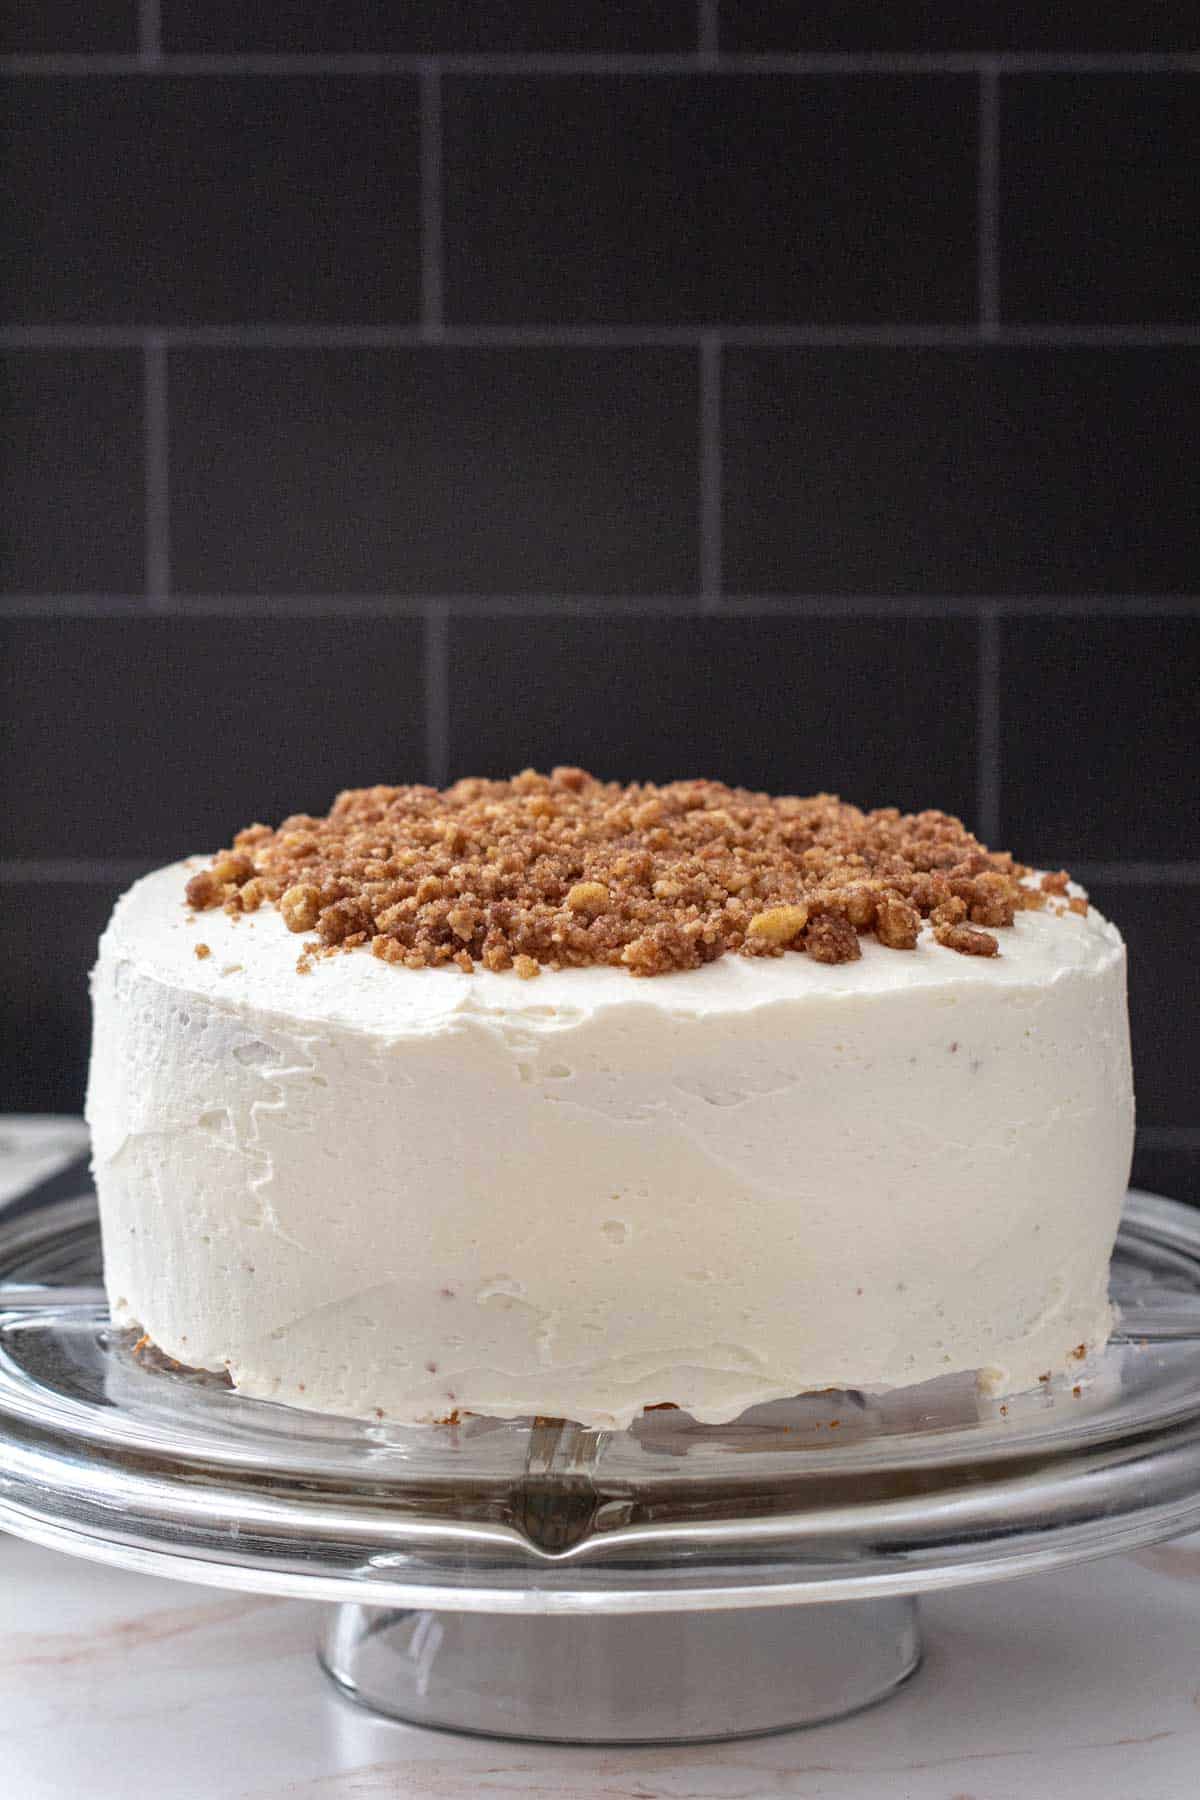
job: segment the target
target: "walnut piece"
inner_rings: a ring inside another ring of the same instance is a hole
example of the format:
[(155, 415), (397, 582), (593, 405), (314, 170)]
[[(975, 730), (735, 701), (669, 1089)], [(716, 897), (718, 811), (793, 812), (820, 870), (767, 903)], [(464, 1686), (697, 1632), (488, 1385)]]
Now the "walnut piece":
[(573, 885), (565, 897), (565, 906), (572, 911), (596, 915), (606, 910), (610, 901), (609, 888), (598, 881), (585, 881)]
[(470, 940), (478, 923), (479, 915), (477, 909), (468, 905), (461, 905), (450, 910), (447, 915), (447, 922), (457, 938), (465, 941)]
[(319, 891), (313, 885), (300, 883), (290, 886), (279, 899), (279, 909), (289, 930), (296, 933), (311, 931), (316, 925), (321, 912)]
[(982, 872), (974, 880), (974, 894), (968, 910), (969, 919), (973, 924), (991, 927), (1007, 927), (1013, 923), (1015, 903), (1010, 891), (1010, 883), (997, 872)]
[(845, 916), (837, 913), (820, 913), (809, 923), (804, 945), (814, 961), (830, 964), (843, 963), (861, 958), (861, 949), (855, 928)]
[(889, 948), (911, 950), (916, 948), (921, 925), (920, 913), (896, 894), (884, 893), (876, 905), (875, 932), (880, 942)]
[(217, 905), (224, 897), (223, 885), (211, 871), (202, 871), (188, 881), (185, 888), (185, 896), (188, 904), (196, 910), (205, 910)]
[(227, 851), (220, 854), (213, 863), (212, 873), (217, 880), (223, 883), (233, 882), (239, 884), (250, 879), (254, 873), (254, 866), (250, 857), (241, 851)]
[(963, 954), (978, 956), (996, 956), (999, 952), (999, 941), (990, 933), (967, 924), (935, 924), (934, 935), (939, 944)]
[(957, 896), (951, 896), (933, 908), (931, 918), (935, 927), (948, 927), (958, 924), (966, 918), (967, 908), (965, 900)]
[(748, 935), (773, 945), (785, 945), (795, 940), (808, 923), (809, 909), (803, 903), (773, 907), (752, 917), (748, 926)]

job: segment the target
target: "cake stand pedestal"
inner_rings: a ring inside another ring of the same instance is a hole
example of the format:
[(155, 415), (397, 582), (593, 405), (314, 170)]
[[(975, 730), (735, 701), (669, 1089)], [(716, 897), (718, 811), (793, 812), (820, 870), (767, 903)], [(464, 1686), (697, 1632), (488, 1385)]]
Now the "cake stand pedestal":
[(688, 1742), (756, 1735), (832, 1719), (886, 1698), (916, 1670), (921, 1657), (916, 1599), (899, 1596), (819, 1607), (780, 1607), (620, 1616), (566, 1614), (502, 1616), (342, 1605), (334, 1609), (320, 1648), (322, 1666), (344, 1694), (373, 1710), (416, 1724), (486, 1735), (578, 1743)]
[(727, 1427), (703, 1427), (678, 1410), (653, 1410), (626, 1432), (586, 1431), (565, 1421), (467, 1419), (455, 1426), (411, 1429), (324, 1417), (238, 1397), (222, 1379), (175, 1366), (111, 1327), (99, 1281), (99, 1235), (92, 1197), (33, 1200), (0, 1209), (0, 1527), (73, 1554), (195, 1582), (334, 1602), (320, 1656), (341, 1691), (379, 1712), (440, 1728), (563, 1742), (658, 1742), (733, 1737), (826, 1720), (888, 1696), (918, 1667), (917, 1594), (927, 1589), (1014, 1576), (1146, 1544), (1200, 1526), (1200, 1213), (1136, 1192), (1129, 1197), (1112, 1270), (1122, 1324), (1107, 1350), (1068, 1379), (997, 1403), (961, 1376), (881, 1396), (823, 1393), (755, 1408)]

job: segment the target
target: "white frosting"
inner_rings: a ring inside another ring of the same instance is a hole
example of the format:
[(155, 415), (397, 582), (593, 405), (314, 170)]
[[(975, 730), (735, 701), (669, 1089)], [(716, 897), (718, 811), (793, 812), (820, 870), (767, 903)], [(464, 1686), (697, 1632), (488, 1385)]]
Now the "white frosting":
[(1022, 1388), (1108, 1334), (1106, 1271), (1130, 1163), (1133, 1117), (1122, 939), (1099, 914), (1021, 913), (990, 960), (946, 951), (927, 932), (908, 954), (862, 939), (862, 960), (830, 967), (795, 953), (764, 961), (728, 955), (701, 970), (639, 980), (611, 967), (543, 972), (539, 977), (396, 968), (357, 950), (296, 970), (301, 943), (271, 907), (237, 920), (184, 907), (185, 864), (141, 880), (116, 906), (93, 977), (95, 1032), (88, 1104), (112, 1310), (182, 1362), (227, 1370), (243, 1392), (330, 1411), (419, 1422), (460, 1410), (561, 1415), (595, 1426), (627, 1424), (645, 1404), (671, 1400), (709, 1422), (808, 1388), (910, 1384), (953, 1370), (979, 1369), (996, 1389)]

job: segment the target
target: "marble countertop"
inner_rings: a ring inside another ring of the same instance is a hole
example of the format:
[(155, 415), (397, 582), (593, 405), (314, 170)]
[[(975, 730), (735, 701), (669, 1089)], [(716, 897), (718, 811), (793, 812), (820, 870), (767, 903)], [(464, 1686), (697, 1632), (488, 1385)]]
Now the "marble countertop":
[[(4, 1800), (284, 1800), (370, 1800), (374, 1797), (552, 1796), (558, 1800), (1002, 1800), (1192, 1800), (1200, 1781), (1200, 1536), (1056, 1573), (931, 1596), (924, 1602), (926, 1657), (922, 1670), (892, 1701), (838, 1723), (739, 1743), (678, 1749), (565, 1749), (444, 1735), (373, 1718), (334, 1693), (313, 1656), (322, 1610), (310, 1604), (226, 1593), (92, 1565), (0, 1534), (0, 1793)], [(41, 1178), (78, 1151), (78, 1127), (59, 1119), (26, 1134), (18, 1122), (0, 1119), (0, 1197), (31, 1177)]]
[(372, 1800), (376, 1797), (546, 1796), (558, 1800), (1049, 1800), (1192, 1800), (1200, 1784), (1200, 1544), (1200, 1536), (1056, 1574), (931, 1597), (925, 1602), (926, 1665), (896, 1698), (845, 1721), (740, 1743), (677, 1749), (563, 1749), (441, 1734), (375, 1719), (334, 1693), (313, 1654), (321, 1608), (306, 1604), (219, 1592), (103, 1568), (0, 1536), (0, 1792), (12, 1800), (122, 1800), (133, 1794), (168, 1800)]

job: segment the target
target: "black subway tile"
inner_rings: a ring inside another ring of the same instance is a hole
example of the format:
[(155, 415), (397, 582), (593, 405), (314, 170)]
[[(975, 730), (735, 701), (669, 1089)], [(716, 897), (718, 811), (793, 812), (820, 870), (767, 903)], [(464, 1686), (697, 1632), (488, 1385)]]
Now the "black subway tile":
[(1015, 6), (994, 0), (966, 7), (948, 0), (926, 0), (910, 6), (853, 6), (839, 0), (721, 0), (721, 47), (730, 52), (952, 52), (997, 51), (1122, 53), (1190, 50), (1200, 47), (1200, 16), (1189, 0), (1141, 0), (1140, 4), (1097, 6), (1090, 0), (1062, 0), (1051, 6)]
[(0, 55), (130, 53), (138, 48), (138, 8), (135, 0), (92, 0), (92, 4), (80, 4), (80, 0), (0, 0)]
[(25, 324), (388, 323), (415, 319), (419, 294), (418, 108), (416, 80), (397, 76), (170, 76), (141, 73), (64, 81), (22, 75), (0, 84), (7, 134), (5, 253), (0, 299), (4, 319)]
[(971, 77), (651, 76), (614, 80), (603, 76), (450, 78), (444, 86), (447, 316), (464, 324), (965, 321), (975, 309), (976, 83)]
[(1156, 887), (1114, 884), (1091, 887), (1091, 898), (1120, 929), (1128, 945), (1128, 978), (1138, 1123), (1143, 1126), (1189, 1127), (1198, 1123), (1195, 1070), (1200, 1049), (1200, 960), (1194, 953), (1200, 924), (1200, 886), (1185, 884)]
[(621, 7), (604, 0), (485, 0), (404, 0), (404, 4), (379, 5), (376, 0), (289, 0), (288, 6), (247, 6), (236, 0), (163, 0), (163, 38), (167, 50), (218, 53), (421, 53), (627, 52), (688, 51), (696, 46), (697, 0), (657, 0), (653, 6)]
[(0, 1034), (0, 1111), (82, 1111), (90, 1036), (88, 973), (95, 960), (96, 947), (120, 888), (115, 884), (92, 883), (32, 884), (18, 882), (0, 884), (0, 940), (5, 946), (4, 1030)]
[(139, 592), (143, 584), (143, 446), (142, 359), (137, 351), (33, 349), (0, 353), (0, 493), (4, 512), (0, 532), (0, 587), (10, 592)]
[(198, 352), (171, 355), (173, 544), (178, 586), (193, 591), (363, 592), (692, 591), (697, 578), (697, 360), (690, 350), (561, 349), (431, 349)]
[(1005, 80), (1002, 90), (1001, 211), (1001, 312), (1006, 322), (1043, 322), (1108, 326), (1200, 322), (1200, 184), (1196, 177), (1196, 123), (1200, 115), (1200, 74), (1033, 75)]
[(253, 818), (273, 822), (293, 811), (324, 812), (341, 786), (422, 779), (425, 772), (422, 625), (418, 619), (262, 619), (138, 617), (110, 619), (18, 620), (0, 626), (0, 710), (9, 729), (0, 761), (0, 814), (5, 820), (5, 855), (14, 858), (132, 858), (154, 863), (217, 847)]
[(1200, 860), (1200, 620), (1185, 618), (1082, 618), (1011, 619), (1002, 627), (1002, 792), (1005, 840), (1019, 853), (1044, 863)]
[(1200, 1135), (1194, 1143), (1139, 1144), (1134, 1158), (1132, 1184), (1150, 1192), (1200, 1207)]
[(725, 360), (726, 578), (731, 591), (932, 594), (1191, 592), (1200, 562), (1200, 512), (1195, 503), (1194, 471), (1200, 456), (1200, 351), (1190, 348), (872, 348), (729, 350)]
[(577, 762), (608, 778), (661, 780), (702, 775), (773, 792), (835, 791), (863, 805), (940, 806), (970, 818), (974, 805), (974, 710), (975, 626), (964, 621), (875, 621), (708, 618), (457, 619), (450, 640), (452, 774), (457, 775)]

